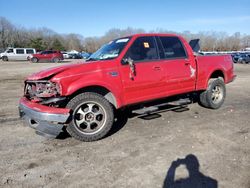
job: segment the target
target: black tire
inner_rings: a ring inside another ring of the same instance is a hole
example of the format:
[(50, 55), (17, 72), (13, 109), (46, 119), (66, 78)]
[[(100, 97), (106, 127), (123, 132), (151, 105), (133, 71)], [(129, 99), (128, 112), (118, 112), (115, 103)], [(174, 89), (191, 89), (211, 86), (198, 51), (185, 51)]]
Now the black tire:
[(32, 63), (37, 63), (39, 61), (38, 58), (34, 57), (32, 58), (31, 59)]
[(51, 60), (55, 63), (57, 63), (61, 60), (58, 58), (54, 58)]
[[(66, 129), (69, 134), (73, 137), (81, 141), (87, 141), (85, 142), (95, 141), (100, 139), (107, 135), (110, 130), (111, 130), (114, 120), (114, 110), (113, 106), (109, 103), (109, 101), (105, 99), (102, 95), (95, 93), (86, 92), (78, 95), (71, 99), (67, 105), (66, 108), (72, 109), (72, 116), (70, 121)], [(94, 107), (98, 107), (100, 109), (97, 111), (102, 111), (103, 113), (100, 122), (103, 121), (100, 126), (100, 128), (99, 129), (97, 124), (97, 130), (91, 128), (92, 124), (92, 122), (94, 126), (96, 121), (97, 123), (97, 116), (93, 114), (95, 113), (93, 111)], [(88, 114), (91, 115), (91, 119), (88, 119)], [(80, 113), (78, 112), (80, 111), (85, 113), (86, 114)], [(83, 108), (85, 104), (87, 108)], [(81, 121), (84, 121), (81, 123), (77, 123)], [(92, 107), (89, 106), (91, 103)]]
[(204, 107), (212, 109), (217, 109), (221, 107), (224, 102), (226, 95), (226, 90), (224, 80), (221, 78), (217, 78), (213, 79), (210, 79), (208, 83), (208, 89), (200, 93), (199, 98), (199, 104)]
[(3, 56), (2, 59), (4, 61), (8, 61), (8, 57), (7, 56)]
[(208, 104), (206, 98), (207, 92), (205, 91), (207, 90), (203, 91), (199, 94), (199, 97), (198, 104), (203, 107), (208, 108)]

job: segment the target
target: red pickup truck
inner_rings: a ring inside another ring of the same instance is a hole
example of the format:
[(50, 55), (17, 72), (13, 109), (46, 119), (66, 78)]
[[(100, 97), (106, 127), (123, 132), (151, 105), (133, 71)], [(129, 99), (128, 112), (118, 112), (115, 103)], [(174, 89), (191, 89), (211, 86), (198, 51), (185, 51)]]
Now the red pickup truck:
[(87, 62), (78, 64), (73, 64), (56, 67), (41, 71), (30, 76), (25, 81), (24, 96), (20, 99), (19, 106), (20, 115), (24, 117), (32, 128), (36, 129), (37, 133), (53, 137), (57, 136), (61, 132), (63, 127), (66, 127), (67, 132), (73, 137), (82, 141), (93, 141), (103, 138), (110, 130), (114, 122), (115, 116), (115, 111), (132, 105), (146, 103), (146, 102), (178, 95), (183, 94), (194, 94), (198, 97), (198, 101), (202, 106), (213, 109), (217, 109), (223, 104), (226, 94), (225, 84), (233, 81), (235, 77), (232, 59), (230, 55), (203, 56), (196, 53), (197, 49), (197, 43), (193, 41), (189, 44), (180, 36), (172, 34), (138, 34), (130, 36), (116, 39), (103, 46), (97, 51), (91, 55)]

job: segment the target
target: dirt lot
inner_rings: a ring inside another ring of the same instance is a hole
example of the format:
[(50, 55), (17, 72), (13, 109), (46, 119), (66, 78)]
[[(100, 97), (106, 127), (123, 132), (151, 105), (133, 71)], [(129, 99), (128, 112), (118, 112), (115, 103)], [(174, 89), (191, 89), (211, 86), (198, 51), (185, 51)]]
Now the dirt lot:
[[(46, 67), (56, 66), (51, 63), (30, 64), (26, 62), (0, 62), (0, 111), (0, 187), (123, 187), (163, 187), (164, 183), (167, 188), (175, 170), (175, 179), (184, 178), (178, 182), (186, 187), (194, 187), (192, 183), (197, 183), (202, 179), (203, 183), (211, 185), (218, 183), (218, 187), (233, 188), (250, 188), (250, 182), (250, 65), (236, 65), (237, 80), (227, 86), (227, 97), (225, 103), (221, 109), (217, 110), (204, 109), (196, 104), (192, 104), (182, 111), (166, 109), (159, 113), (154, 114), (155, 118), (150, 120), (140, 117), (129, 118), (125, 126), (112, 135), (100, 141), (89, 143), (80, 142), (70, 137), (50, 140), (34, 134), (34, 130), (24, 125), (18, 117), (17, 106), (23, 90), (23, 79), (29, 74)], [(184, 159), (189, 153), (193, 155), (182, 161), (171, 163), (179, 158)]]

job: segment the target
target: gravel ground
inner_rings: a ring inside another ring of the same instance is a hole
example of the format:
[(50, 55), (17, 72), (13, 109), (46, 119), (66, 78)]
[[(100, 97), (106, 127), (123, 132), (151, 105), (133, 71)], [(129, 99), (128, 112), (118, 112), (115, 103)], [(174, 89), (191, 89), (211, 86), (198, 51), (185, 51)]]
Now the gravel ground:
[(175, 110), (166, 108), (160, 112), (156, 112), (153, 119), (139, 116), (129, 118), (124, 126), (120, 125), (119, 130), (110, 136), (102, 140), (88, 143), (81, 142), (69, 137), (58, 139), (47, 139), (37, 135), (19, 119), (17, 109), (19, 99), (22, 95), (24, 78), (31, 73), (47, 67), (56, 66), (52, 63), (45, 63), (31, 64), (27, 62), (0, 62), (0, 111), (0, 168), (0, 187), (151, 187), (167, 187), (172, 182), (177, 186), (194, 187), (194, 184), (202, 182), (210, 187), (237, 188), (250, 188), (250, 182), (250, 103), (250, 65), (235, 65), (237, 79), (227, 86), (227, 95), (224, 105), (218, 110), (211, 110), (200, 107), (196, 104), (192, 104), (181, 110)]

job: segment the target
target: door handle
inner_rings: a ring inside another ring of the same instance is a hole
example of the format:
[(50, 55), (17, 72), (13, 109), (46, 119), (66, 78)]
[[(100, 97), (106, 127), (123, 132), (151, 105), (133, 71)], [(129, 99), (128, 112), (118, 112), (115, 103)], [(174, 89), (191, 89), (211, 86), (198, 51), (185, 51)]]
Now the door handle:
[(157, 71), (161, 70), (161, 67), (157, 66), (156, 66), (152, 68), (154, 69), (153, 70)]
[(190, 65), (190, 62), (189, 61), (185, 61), (185, 65)]

